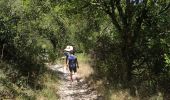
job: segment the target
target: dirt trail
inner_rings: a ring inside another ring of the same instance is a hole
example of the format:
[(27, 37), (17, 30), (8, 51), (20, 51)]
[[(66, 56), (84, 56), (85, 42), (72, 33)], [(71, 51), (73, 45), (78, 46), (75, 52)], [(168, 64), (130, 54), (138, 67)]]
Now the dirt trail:
[[(56, 87), (59, 87), (58, 93), (60, 97), (60, 100), (103, 100), (99, 95), (98, 97), (97, 91), (89, 86), (83, 77), (80, 76), (82, 75), (76, 74), (78, 75), (73, 75), (73, 82), (70, 81), (69, 73), (67, 69), (66, 71), (66, 68), (62, 67), (64, 66), (62, 65), (56, 64), (58, 65), (51, 65), (50, 68), (58, 73), (60, 79), (59, 82), (59, 86)], [(76, 81), (76, 76), (79, 79), (77, 80)]]

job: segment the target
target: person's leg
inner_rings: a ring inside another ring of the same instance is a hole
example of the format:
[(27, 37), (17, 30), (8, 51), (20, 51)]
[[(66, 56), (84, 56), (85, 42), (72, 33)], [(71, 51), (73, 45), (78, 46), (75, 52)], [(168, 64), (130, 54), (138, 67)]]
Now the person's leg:
[(72, 82), (73, 82), (72, 73), (71, 71), (70, 73), (70, 77)]
[(73, 69), (69, 67), (70, 73), (70, 78), (72, 82), (73, 80), (72, 75)]
[(76, 66), (73, 70), (74, 72), (75, 78), (77, 81), (78, 83), (78, 80), (79, 82), (77, 73), (77, 69)]

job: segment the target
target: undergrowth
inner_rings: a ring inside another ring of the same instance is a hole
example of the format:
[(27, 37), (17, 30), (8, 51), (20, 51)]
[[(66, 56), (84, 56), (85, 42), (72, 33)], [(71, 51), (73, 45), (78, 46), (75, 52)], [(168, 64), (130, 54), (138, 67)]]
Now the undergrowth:
[[(30, 87), (27, 82), (27, 77), (24, 76), (16, 78), (15, 82), (14, 83), (11, 77), (14, 77), (15, 74), (12, 75), (12, 73), (17, 73), (17, 71), (15, 70), (9, 69), (5, 69), (8, 68), (12, 68), (10, 67), (14, 66), (9, 64), (2, 62), (0, 64), (0, 99), (8, 99), (25, 100), (56, 100), (58, 97), (56, 89), (56, 84), (58, 79), (55, 73), (50, 70), (47, 69), (45, 73), (43, 73), (40, 77), (39, 75), (38, 81), (42, 83), (36, 84), (38, 85), (34, 88)], [(37, 88), (40, 84), (41, 86), (41, 88)], [(10, 71), (11, 75), (8, 75)]]

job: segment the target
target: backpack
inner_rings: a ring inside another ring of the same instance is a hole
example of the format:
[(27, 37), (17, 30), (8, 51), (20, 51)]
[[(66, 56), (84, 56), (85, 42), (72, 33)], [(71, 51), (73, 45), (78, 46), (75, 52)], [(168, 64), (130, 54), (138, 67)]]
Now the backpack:
[(64, 56), (68, 57), (69, 55), (69, 53), (68, 52), (64, 52)]
[(69, 65), (69, 67), (73, 68), (77, 67), (76, 66), (77, 59), (76, 56), (72, 55), (71, 54), (68, 58), (69, 63), (68, 61)]

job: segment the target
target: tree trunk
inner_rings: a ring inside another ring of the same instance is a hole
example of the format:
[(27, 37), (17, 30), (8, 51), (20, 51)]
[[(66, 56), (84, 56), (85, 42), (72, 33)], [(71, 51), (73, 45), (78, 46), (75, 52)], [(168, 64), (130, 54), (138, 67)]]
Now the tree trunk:
[(128, 83), (131, 81), (132, 77), (132, 72), (131, 74), (133, 62), (134, 57), (133, 56), (133, 46), (132, 39), (133, 41), (132, 36), (133, 38), (131, 31), (130, 33), (130, 29), (126, 28), (124, 32), (122, 32), (122, 49), (121, 47), (122, 51), (122, 56), (125, 63), (124, 68), (125, 66), (124, 73), (123, 77), (125, 77), (123, 79), (125, 80), (122, 80)]

